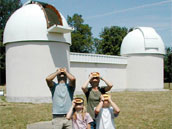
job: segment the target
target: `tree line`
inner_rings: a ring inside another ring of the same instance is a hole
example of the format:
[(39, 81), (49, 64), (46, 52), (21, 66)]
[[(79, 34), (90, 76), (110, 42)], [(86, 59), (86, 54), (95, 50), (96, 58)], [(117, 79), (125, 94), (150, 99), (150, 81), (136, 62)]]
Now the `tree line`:
[[(100, 33), (98, 38), (93, 37), (91, 30), (92, 29), (89, 25), (84, 23), (84, 20), (80, 14), (75, 14), (72, 16), (67, 16), (67, 21), (70, 26), (74, 27), (74, 31), (71, 34), (72, 40), (72, 44), (70, 47), (70, 52), (89, 53), (103, 54), (110, 55), (120, 55), (120, 47), (123, 39), (127, 34), (128, 32), (132, 31), (132, 28), (129, 29), (125, 27), (114, 26), (108, 27), (104, 27), (102, 31)], [(0, 0), (0, 85), (6, 84), (5, 83), (5, 47), (2, 42), (3, 42), (3, 34), (6, 22), (13, 12), (22, 6), (22, 4), (20, 0)], [(164, 69), (165, 75), (165, 82), (172, 82), (172, 61), (171, 63), (172, 55), (172, 47), (167, 47), (169, 48), (166, 48), (167, 53), (166, 53), (164, 61), (165, 65)]]

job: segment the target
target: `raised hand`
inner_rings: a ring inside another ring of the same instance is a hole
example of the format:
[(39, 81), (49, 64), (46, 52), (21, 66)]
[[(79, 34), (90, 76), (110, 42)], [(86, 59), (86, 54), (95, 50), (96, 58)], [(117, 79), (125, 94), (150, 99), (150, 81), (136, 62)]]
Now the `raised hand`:
[(101, 102), (102, 101), (104, 101), (104, 98), (102, 94), (100, 97)]

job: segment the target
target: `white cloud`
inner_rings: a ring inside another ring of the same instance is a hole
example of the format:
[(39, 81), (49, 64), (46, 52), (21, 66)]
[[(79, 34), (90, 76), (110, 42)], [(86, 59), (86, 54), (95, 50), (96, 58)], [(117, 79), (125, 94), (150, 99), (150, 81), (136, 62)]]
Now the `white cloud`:
[(110, 12), (109, 12), (102, 14), (97, 15), (84, 18), (86, 19), (89, 20), (87, 19), (92, 19), (102, 17), (111, 15), (115, 14), (122, 13), (134, 10), (144, 8), (150, 7), (157, 6), (165, 4), (170, 3), (172, 2), (172, 0), (167, 0), (159, 2), (158, 2), (147, 4), (142, 5), (130, 8), (119, 10), (114, 11)]

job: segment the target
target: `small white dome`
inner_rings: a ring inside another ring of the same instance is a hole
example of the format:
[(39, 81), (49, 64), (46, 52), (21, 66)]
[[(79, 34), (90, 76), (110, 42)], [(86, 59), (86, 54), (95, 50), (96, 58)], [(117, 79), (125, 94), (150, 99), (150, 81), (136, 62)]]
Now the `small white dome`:
[(124, 38), (121, 46), (120, 53), (121, 55), (134, 54), (140, 54), (144, 53), (153, 54), (165, 54), (165, 49), (164, 44), (161, 38), (153, 28), (149, 27), (140, 27), (136, 28), (132, 31), (127, 34)]
[(70, 44), (71, 42), (71, 38), (70, 33), (73, 29), (69, 27), (65, 19), (62, 14), (58, 11), (51, 5), (44, 3), (40, 2), (29, 1), (31, 2), (24, 5), (19, 9), (14, 12), (9, 19), (6, 24), (4, 32), (4, 38), (3, 40), (4, 44), (7, 43), (25, 41), (58, 41), (65, 42)]

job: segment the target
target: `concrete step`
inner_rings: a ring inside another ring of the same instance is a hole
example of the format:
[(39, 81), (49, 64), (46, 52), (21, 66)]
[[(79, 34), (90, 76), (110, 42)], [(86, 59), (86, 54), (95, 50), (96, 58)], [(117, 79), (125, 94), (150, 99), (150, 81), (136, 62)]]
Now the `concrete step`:
[(34, 124), (29, 124), (27, 125), (27, 129), (53, 129), (52, 122), (53, 121), (41, 121), (43, 122), (32, 123)]

